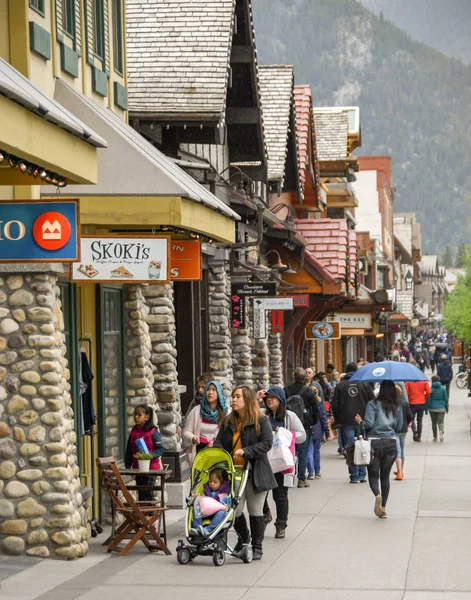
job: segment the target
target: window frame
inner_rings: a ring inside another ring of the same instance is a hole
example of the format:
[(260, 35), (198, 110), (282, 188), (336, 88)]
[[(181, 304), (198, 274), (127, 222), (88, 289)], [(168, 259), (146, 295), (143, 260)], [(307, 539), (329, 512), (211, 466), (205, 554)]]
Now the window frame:
[[(75, 0), (61, 0), (62, 8), (62, 28), (63, 32), (66, 36), (75, 41), (76, 35), (75, 7)], [(71, 31), (69, 31), (68, 26), (71, 25)]]
[[(46, 16), (45, 11), (45, 0), (29, 0), (29, 7), (37, 13), (44, 17)], [(35, 1), (38, 5), (39, 6), (34, 5)]]
[(124, 36), (123, 25), (124, 21), (123, 16), (123, 0), (112, 0), (112, 24), (113, 46), (113, 67), (115, 72), (121, 76), (124, 76)]
[(93, 0), (93, 23), (94, 27), (93, 46), (93, 55), (105, 65), (105, 55), (106, 51), (105, 46), (105, 26), (104, 3), (105, 0)]

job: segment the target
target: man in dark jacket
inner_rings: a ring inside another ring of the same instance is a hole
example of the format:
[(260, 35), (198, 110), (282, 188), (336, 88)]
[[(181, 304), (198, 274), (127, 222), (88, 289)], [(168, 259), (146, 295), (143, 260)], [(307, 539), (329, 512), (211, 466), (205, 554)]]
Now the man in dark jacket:
[(437, 368), (437, 374), (440, 378), (440, 383), (446, 388), (448, 399), (450, 396), (450, 383), (453, 377), (453, 371), (452, 366), (446, 354), (442, 354), (440, 358), (441, 358), (441, 362), (438, 363)]
[(303, 423), (307, 434), (305, 442), (296, 446), (298, 457), (298, 488), (310, 487), (310, 483), (306, 480), (307, 460), (311, 436), (310, 428), (319, 419), (319, 410), (317, 401), (314, 392), (305, 384), (306, 378), (306, 373), (305, 369), (299, 367), (295, 369), (294, 377), (295, 381), (284, 389), (288, 400), (290, 396), (298, 395), (302, 397), (308, 417)]
[[(336, 387), (331, 405), (332, 410), (335, 421), (341, 429), (343, 443), (345, 447), (354, 441), (357, 428), (355, 418), (356, 413), (364, 418), (367, 403), (375, 397), (371, 386), (367, 383), (349, 381), (357, 369), (356, 363), (349, 363), (346, 368), (346, 374), (344, 378)], [(349, 467), (350, 483), (366, 482), (366, 467), (358, 467)]]

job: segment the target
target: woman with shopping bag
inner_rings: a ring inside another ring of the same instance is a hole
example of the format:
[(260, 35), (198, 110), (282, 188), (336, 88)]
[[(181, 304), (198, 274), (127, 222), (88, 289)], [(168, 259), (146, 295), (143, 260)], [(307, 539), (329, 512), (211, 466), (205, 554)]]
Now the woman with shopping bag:
[[(302, 443), (306, 440), (306, 432), (300, 420), (294, 412), (286, 409), (286, 395), (284, 389), (279, 386), (270, 387), (265, 395), (266, 414), (269, 418), (275, 437), (277, 437), (279, 442), (284, 445), (286, 450), (286, 444), (290, 442), (290, 451), (294, 460), (294, 445)], [(289, 487), (293, 487), (295, 477), (294, 466), (291, 468), (287, 461), (287, 469), (277, 472), (278, 466), (274, 467), (277, 487), (272, 490), (274, 502), (276, 506), (277, 518), (275, 522), (276, 531), (275, 538), (284, 538), (287, 525), (289, 508), (288, 491)], [(276, 448), (271, 450), (275, 452)]]
[(381, 384), (378, 396), (375, 400), (370, 400), (366, 407), (365, 416), (363, 420), (359, 414), (355, 415), (355, 421), (362, 426), (366, 432), (371, 443), (371, 461), (368, 466), (368, 479), (370, 487), (375, 497), (374, 511), (377, 517), (387, 519), (386, 506), (390, 489), (390, 473), (396, 459), (397, 453), (396, 436), (402, 430), (403, 414), (396, 391), (395, 383), (390, 380), (384, 380)]

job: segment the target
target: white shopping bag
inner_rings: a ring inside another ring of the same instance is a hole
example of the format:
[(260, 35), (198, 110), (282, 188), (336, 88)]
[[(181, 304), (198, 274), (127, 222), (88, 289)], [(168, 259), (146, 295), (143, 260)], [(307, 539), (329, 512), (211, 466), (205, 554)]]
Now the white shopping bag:
[(354, 464), (357, 466), (368, 466), (371, 461), (371, 442), (368, 440), (366, 440), (361, 436), (355, 440), (354, 445)]
[(268, 453), (268, 459), (274, 474), (294, 467), (294, 458), (290, 448), (293, 436), (291, 431), (281, 427), (274, 434), (273, 445), (271, 449)]

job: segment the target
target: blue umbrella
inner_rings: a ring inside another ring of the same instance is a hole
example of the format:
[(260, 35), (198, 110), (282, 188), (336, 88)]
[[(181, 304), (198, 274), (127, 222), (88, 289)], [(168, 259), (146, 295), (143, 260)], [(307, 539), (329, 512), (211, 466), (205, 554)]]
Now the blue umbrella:
[(428, 381), (428, 378), (423, 374), (421, 370), (409, 363), (392, 361), (384, 361), (367, 364), (358, 369), (348, 381), (377, 382), (387, 380), (407, 382), (422, 381)]

